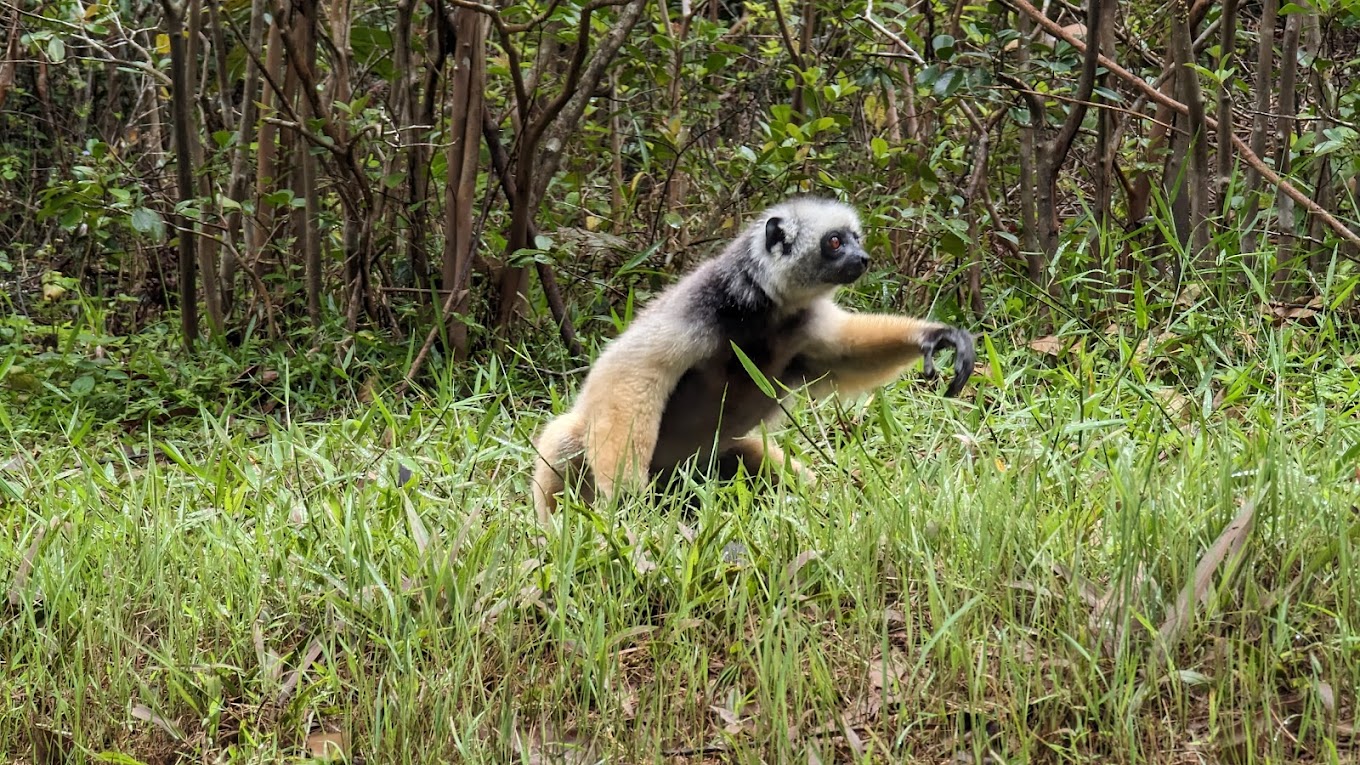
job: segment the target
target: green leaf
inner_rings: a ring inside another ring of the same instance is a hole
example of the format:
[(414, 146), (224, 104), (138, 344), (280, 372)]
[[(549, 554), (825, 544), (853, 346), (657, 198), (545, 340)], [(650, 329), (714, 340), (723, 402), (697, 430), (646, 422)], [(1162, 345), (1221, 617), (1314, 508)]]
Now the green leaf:
[(64, 42), (58, 37), (54, 36), (48, 41), (47, 50), (47, 54), (50, 61), (54, 64), (60, 64), (64, 61), (66, 53)]
[(937, 98), (947, 98), (956, 92), (962, 80), (961, 73), (957, 70), (949, 69), (941, 72), (939, 78), (935, 81), (932, 91)]
[(264, 200), (267, 204), (275, 206), (290, 206), (294, 197), (293, 192), (288, 189), (282, 189), (264, 196)]
[(932, 47), (941, 58), (948, 59), (952, 58), (956, 41), (952, 35), (945, 34), (935, 36), (932, 41)]
[(953, 231), (943, 233), (939, 240), (939, 248), (950, 256), (961, 257), (967, 252), (967, 242)]
[(82, 397), (87, 395), (93, 390), (95, 382), (92, 376), (88, 375), (83, 375), (72, 382), (70, 386), (69, 390), (72, 395)]
[(1345, 143), (1337, 140), (1327, 140), (1318, 144), (1315, 148), (1313, 153), (1317, 156), (1328, 154), (1344, 148)]
[(1096, 86), (1093, 90), (1107, 103), (1119, 103), (1124, 101), (1123, 96), (1116, 91), (1105, 87)]
[(889, 148), (887, 141), (881, 137), (875, 136), (871, 141), (871, 151), (875, 159), (880, 159), (887, 155)]
[(140, 233), (150, 235), (157, 240), (163, 240), (165, 233), (165, 227), (164, 222), (160, 214), (153, 210), (143, 207), (133, 210), (130, 216), (130, 223), (133, 229)]
[(554, 240), (549, 236), (542, 234), (535, 235), (534, 243), (536, 248), (546, 251), (551, 249), (554, 245)]

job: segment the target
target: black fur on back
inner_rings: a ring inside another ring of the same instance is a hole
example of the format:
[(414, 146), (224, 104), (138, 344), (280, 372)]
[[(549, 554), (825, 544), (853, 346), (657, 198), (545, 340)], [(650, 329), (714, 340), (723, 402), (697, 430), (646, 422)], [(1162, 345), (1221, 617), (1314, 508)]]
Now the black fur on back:
[(805, 309), (782, 317), (773, 298), (763, 289), (747, 265), (738, 260), (724, 263), (695, 291), (690, 312), (695, 317), (708, 317), (718, 341), (713, 355), (692, 367), (681, 377), (664, 410), (652, 463), (653, 469), (664, 469), (697, 453), (706, 454), (716, 446), (746, 434), (778, 411), (778, 403), (762, 391), (731, 347), (734, 343), (775, 387), (777, 394), (782, 394), (781, 383), (794, 388), (803, 382), (803, 369), (798, 356), (808, 313)]

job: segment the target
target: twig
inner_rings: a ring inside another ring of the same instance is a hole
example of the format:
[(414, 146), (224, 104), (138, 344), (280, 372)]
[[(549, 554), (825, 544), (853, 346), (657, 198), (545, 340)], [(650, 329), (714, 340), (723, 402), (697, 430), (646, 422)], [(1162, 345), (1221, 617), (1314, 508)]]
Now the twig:
[(1143, 114), (1131, 109), (1125, 108), (1102, 102), (1086, 101), (1049, 92), (1039, 92), (1028, 88), (1018, 79), (1008, 75), (998, 75), (998, 79), (1002, 79), (1009, 87), (1027, 97), (1034, 96), (1041, 98), (1049, 98), (1067, 103), (1081, 103), (1091, 108), (1103, 109), (1126, 114), (1160, 125), (1169, 129), (1174, 129), (1174, 126)]
[(863, 18), (876, 30), (891, 40), (915, 63), (922, 66), (927, 62), (906, 42), (873, 17), (873, 0), (868, 0)]

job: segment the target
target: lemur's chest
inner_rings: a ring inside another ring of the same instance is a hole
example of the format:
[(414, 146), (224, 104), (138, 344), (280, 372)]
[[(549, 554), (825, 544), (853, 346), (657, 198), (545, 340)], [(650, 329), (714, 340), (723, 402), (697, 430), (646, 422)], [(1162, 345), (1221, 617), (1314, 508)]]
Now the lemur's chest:
[(733, 349), (735, 344), (779, 396), (803, 382), (803, 372), (799, 357), (805, 346), (808, 315), (803, 311), (776, 323), (768, 321), (731, 322), (723, 326), (714, 354), (688, 370), (678, 382), (665, 408), (653, 457), (653, 467), (667, 466), (684, 459), (697, 451), (723, 446), (732, 440), (746, 434), (778, 411), (778, 403), (765, 392)]

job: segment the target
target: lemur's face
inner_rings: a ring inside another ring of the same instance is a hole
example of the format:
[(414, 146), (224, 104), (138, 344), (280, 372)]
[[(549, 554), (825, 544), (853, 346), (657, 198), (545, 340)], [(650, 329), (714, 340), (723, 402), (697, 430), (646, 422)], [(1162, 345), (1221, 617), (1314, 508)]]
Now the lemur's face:
[(864, 274), (868, 266), (869, 256), (862, 246), (860, 235), (851, 227), (832, 229), (821, 236), (819, 244), (819, 271), (820, 280), (826, 283), (839, 285), (852, 283)]
[(787, 205), (766, 220), (764, 234), (764, 256), (773, 282), (786, 299), (801, 299), (811, 297), (858, 280), (867, 270), (869, 257), (863, 246), (861, 227), (857, 216), (849, 206), (822, 200), (806, 200)]

